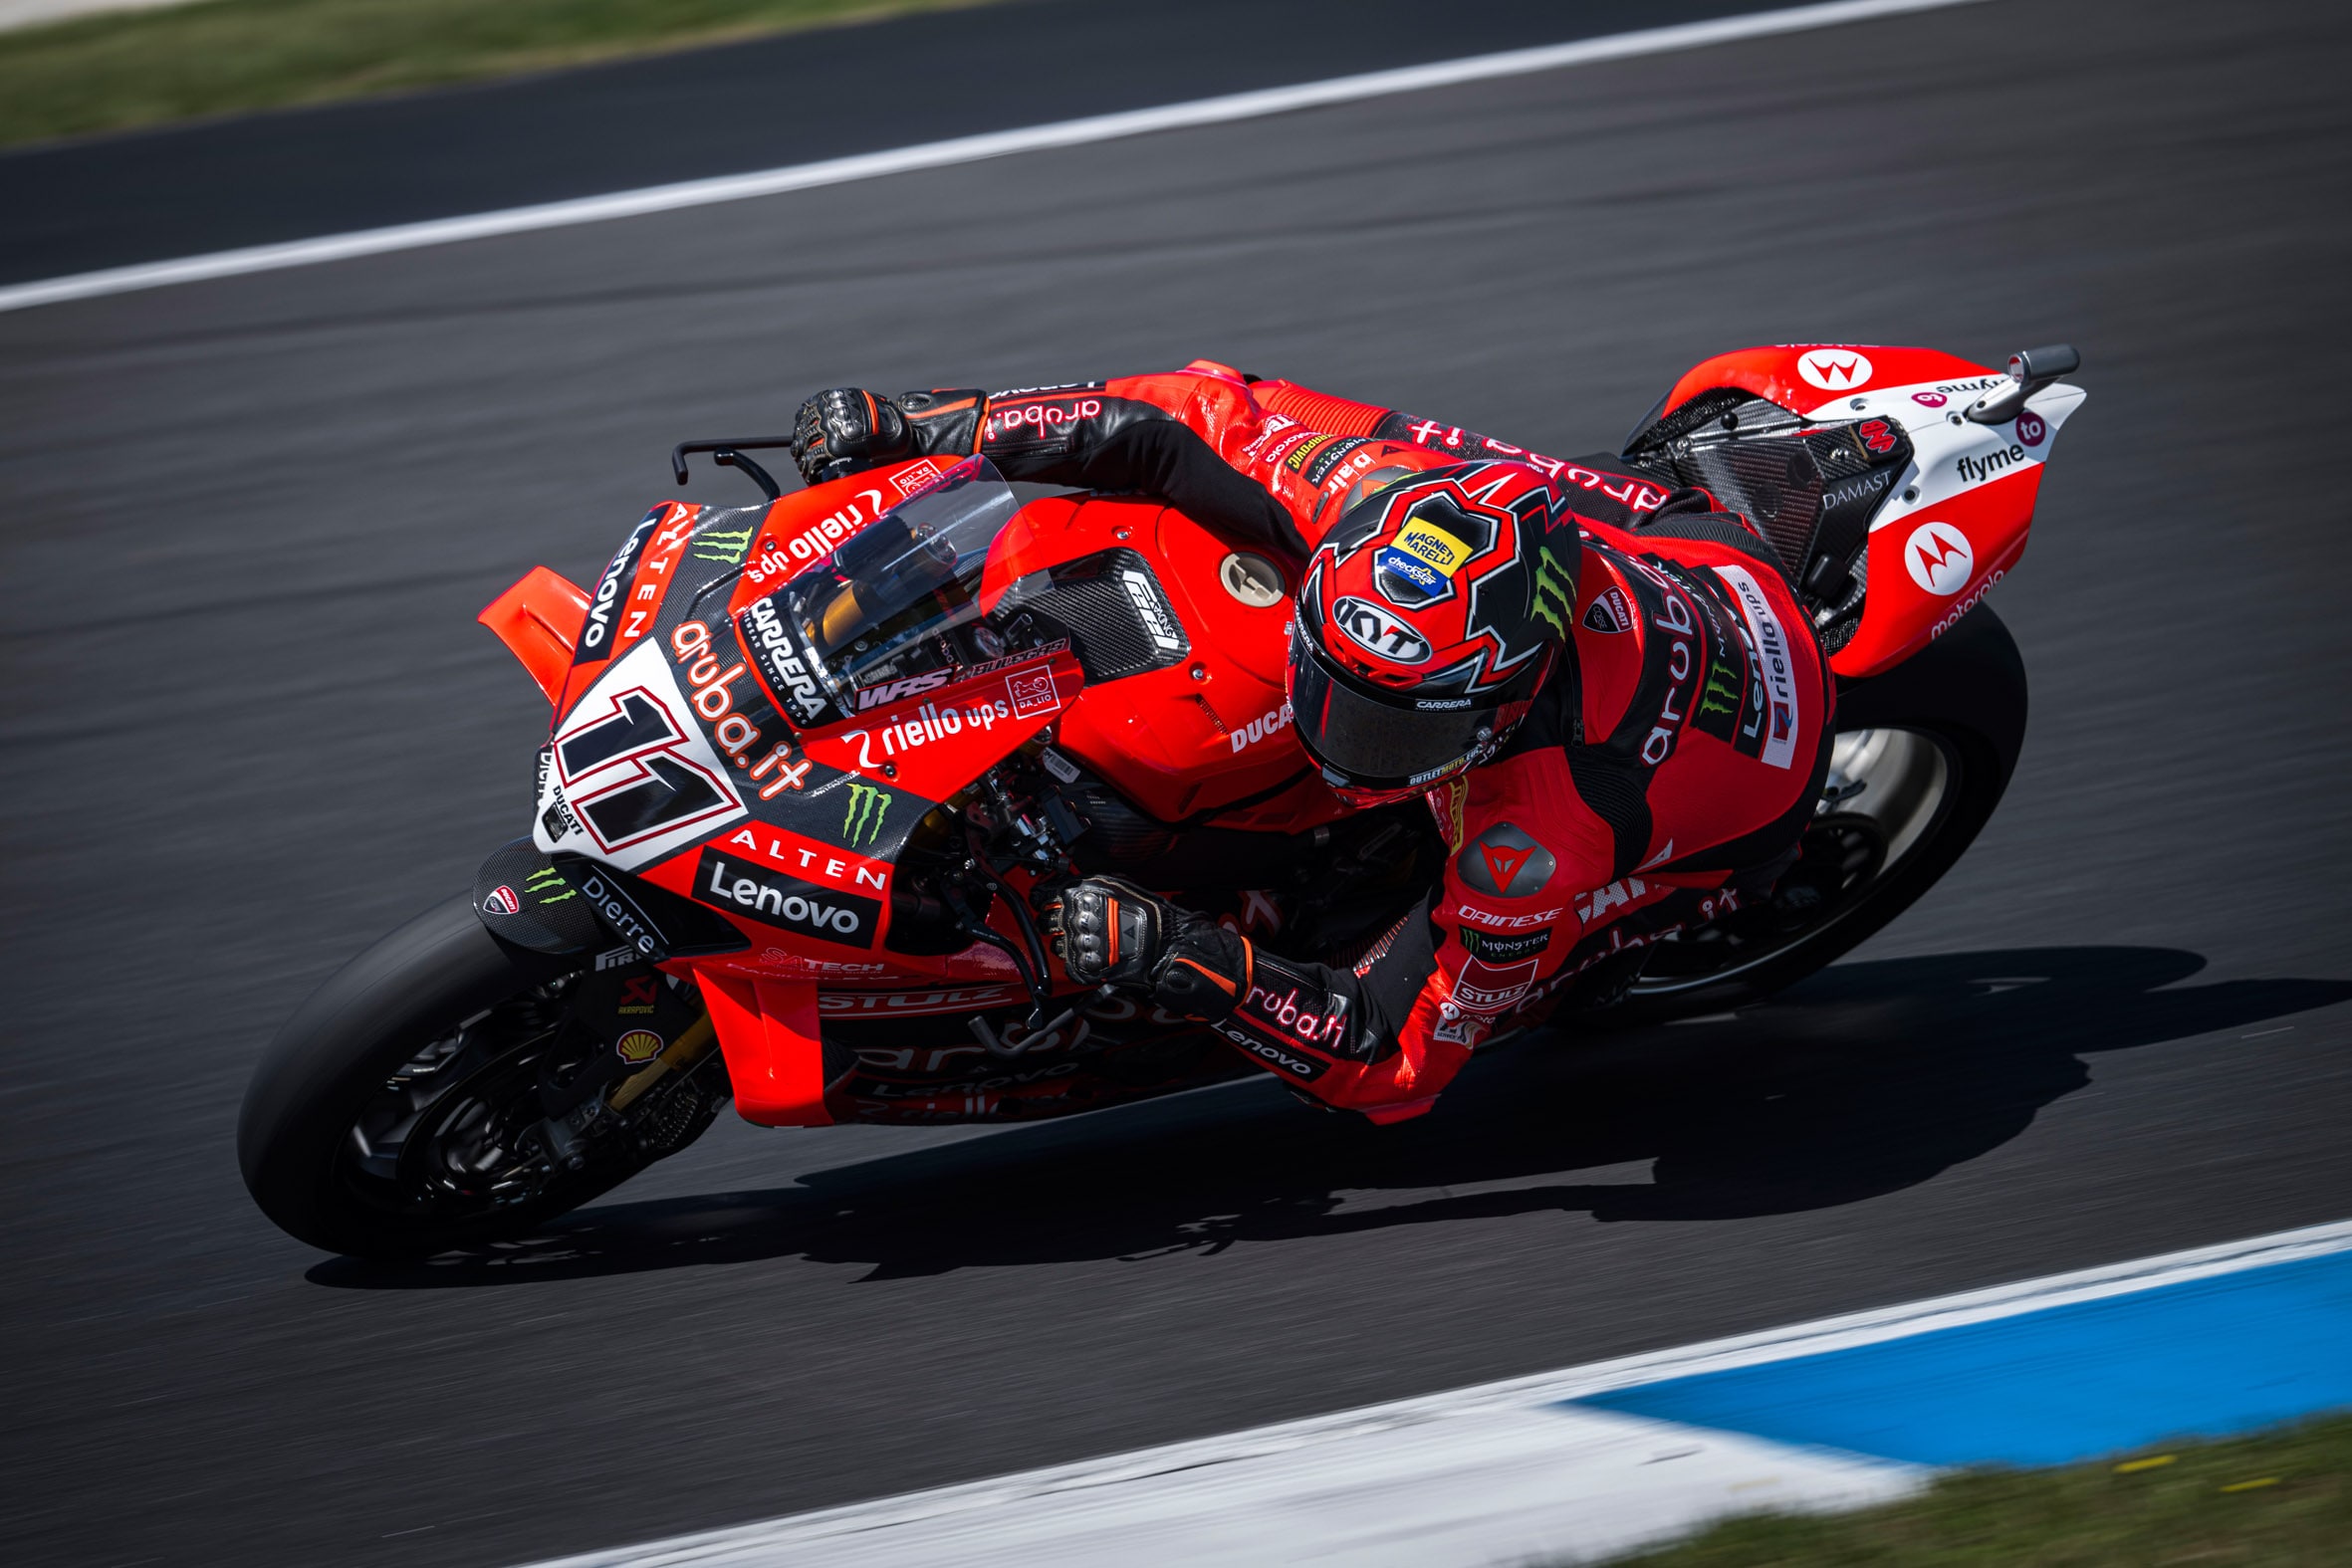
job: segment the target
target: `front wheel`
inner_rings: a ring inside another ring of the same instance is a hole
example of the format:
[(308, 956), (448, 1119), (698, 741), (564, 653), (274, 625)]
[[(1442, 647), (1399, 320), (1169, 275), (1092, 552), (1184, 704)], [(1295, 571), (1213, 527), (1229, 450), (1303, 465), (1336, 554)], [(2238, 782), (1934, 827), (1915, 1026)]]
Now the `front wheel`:
[(1651, 949), (1623, 999), (1593, 1020), (1632, 1025), (1740, 1006), (1777, 991), (1833, 962), (1901, 914), (1951, 868), (1990, 819), (2003, 794), (2021, 749), (2027, 709), (2025, 673), (2014, 640), (1989, 607), (1979, 605), (1946, 634), (1890, 672), (1855, 683), (1839, 694), (1831, 768), (1795, 864), (1780, 877), (1769, 900)]
[(655, 1137), (606, 1138), (559, 1159), (548, 1138), (548, 1096), (580, 1044), (568, 1021), (567, 991), (579, 980), (560, 964), (503, 944), (484, 929), (469, 900), (461, 896), (418, 917), (347, 965), (306, 1002), (266, 1051), (247, 1090), (237, 1134), (242, 1175), (258, 1207), (289, 1235), (327, 1250), (370, 1257), (411, 1257), (515, 1234), (597, 1196), (702, 1131), (716, 1103), (695, 1099)]

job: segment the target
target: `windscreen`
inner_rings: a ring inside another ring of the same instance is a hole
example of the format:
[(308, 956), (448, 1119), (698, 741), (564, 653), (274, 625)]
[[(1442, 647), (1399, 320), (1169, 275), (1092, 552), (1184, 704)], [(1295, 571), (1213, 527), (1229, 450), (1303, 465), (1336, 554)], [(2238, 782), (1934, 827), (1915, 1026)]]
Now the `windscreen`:
[(984, 459), (962, 462), (935, 486), (905, 502), (840, 546), (831, 558), (795, 577), (774, 595), (775, 621), (749, 610), (763, 624), (788, 627), (800, 661), (819, 689), (796, 703), (803, 725), (822, 724), (939, 685), (956, 669), (999, 657), (1008, 650), (1003, 635), (982, 620), (978, 589), (990, 548), (1019, 510), (1014, 491)]

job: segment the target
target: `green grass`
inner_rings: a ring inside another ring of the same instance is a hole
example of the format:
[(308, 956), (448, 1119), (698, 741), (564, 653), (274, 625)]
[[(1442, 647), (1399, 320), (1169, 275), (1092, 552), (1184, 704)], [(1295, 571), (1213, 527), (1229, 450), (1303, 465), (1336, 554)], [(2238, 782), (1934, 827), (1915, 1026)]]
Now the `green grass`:
[(2352, 1564), (2352, 1417), (2339, 1417), (2240, 1440), (2155, 1449), (2131, 1460), (2025, 1471), (1979, 1470), (1948, 1477), (1914, 1499), (1842, 1515), (1747, 1517), (1724, 1522), (1680, 1543), (1615, 1561), (1613, 1568), (2298, 1568)]
[(0, 33), (0, 146), (537, 71), (625, 55), (963, 4), (979, 0), (207, 0), (198, 4), (147, 12), (100, 15)]

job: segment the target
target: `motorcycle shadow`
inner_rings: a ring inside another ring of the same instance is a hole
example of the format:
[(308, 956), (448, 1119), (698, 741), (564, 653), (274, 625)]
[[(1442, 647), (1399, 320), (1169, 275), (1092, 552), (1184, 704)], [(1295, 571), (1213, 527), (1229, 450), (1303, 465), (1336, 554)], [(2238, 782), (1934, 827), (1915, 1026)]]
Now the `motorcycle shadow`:
[[(2352, 1000), (2352, 983), (2293, 979), (2240, 980), (2169, 990), (2206, 968), (2200, 955), (2154, 947), (2075, 947), (1952, 954), (1844, 964), (1741, 1013), (1574, 1039), (1556, 1030), (1532, 1034), (1475, 1059), (1431, 1116), (1390, 1130), (1309, 1109), (1262, 1079), (811, 1173), (786, 1188), (588, 1207), (520, 1241), (394, 1266), (339, 1258), (310, 1270), (313, 1282), (349, 1288), (458, 1288), (786, 1258), (868, 1265), (867, 1279), (931, 1275), (966, 1267), (1123, 1259), (1558, 1210), (1616, 1223), (1749, 1219), (1852, 1204), (1912, 1186), (1996, 1149), (2027, 1128), (2038, 1110), (2090, 1082), (2083, 1056), (2218, 1033)], [(1560, 1179), (1650, 1161), (1647, 1183)]]

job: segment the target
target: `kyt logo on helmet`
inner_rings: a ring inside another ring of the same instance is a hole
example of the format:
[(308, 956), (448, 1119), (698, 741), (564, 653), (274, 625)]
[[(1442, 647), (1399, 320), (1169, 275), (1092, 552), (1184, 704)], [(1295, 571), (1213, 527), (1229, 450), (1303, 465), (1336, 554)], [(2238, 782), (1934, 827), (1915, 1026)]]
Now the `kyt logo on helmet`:
[(1554, 526), (1563, 504), (1536, 470), (1515, 462), (1482, 462), (1430, 470), (1363, 499), (1339, 519), (1312, 558), (1299, 597), (1298, 630), (1292, 643), (1291, 690), (1300, 743), (1336, 792), (1353, 805), (1374, 805), (1419, 792), (1492, 757), (1522, 720), (1564, 644), (1560, 606), (1574, 604), (1578, 546), (1572, 525)]

